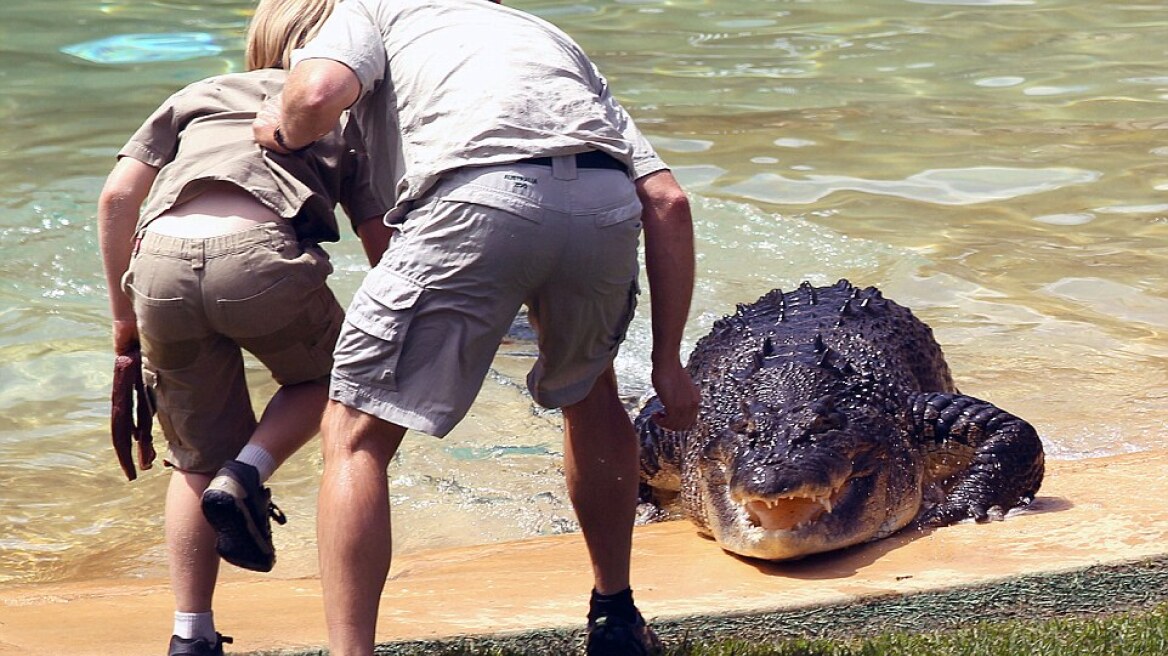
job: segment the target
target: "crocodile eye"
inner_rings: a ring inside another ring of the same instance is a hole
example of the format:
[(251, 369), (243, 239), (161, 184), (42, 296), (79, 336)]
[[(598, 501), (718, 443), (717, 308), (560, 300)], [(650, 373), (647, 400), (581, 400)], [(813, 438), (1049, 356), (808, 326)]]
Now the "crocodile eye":
[(752, 416), (740, 415), (730, 422), (729, 426), (730, 430), (737, 434), (744, 435), (749, 435), (756, 432), (756, 424)]
[(845, 427), (847, 423), (846, 417), (841, 413), (833, 410), (824, 412), (817, 413), (809, 425), (809, 432), (814, 433), (824, 433), (833, 430), (839, 430)]
[(733, 432), (737, 434), (751, 436), (757, 433), (757, 423), (755, 419), (756, 412), (759, 408), (753, 403), (748, 403), (744, 398), (740, 403), (740, 411), (738, 415), (730, 421), (727, 427)]

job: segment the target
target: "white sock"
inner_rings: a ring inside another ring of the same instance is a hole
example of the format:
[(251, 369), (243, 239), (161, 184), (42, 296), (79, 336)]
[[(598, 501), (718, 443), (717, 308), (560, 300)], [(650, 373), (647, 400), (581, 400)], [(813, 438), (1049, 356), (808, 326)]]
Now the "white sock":
[(261, 447), (251, 444), (246, 444), (235, 459), (240, 462), (253, 466), (258, 470), (261, 483), (266, 482), (272, 475), (277, 468), (278, 464), (270, 453)]
[(186, 639), (203, 638), (213, 645), (217, 641), (213, 617), (213, 612), (193, 613), (180, 612), (176, 611), (174, 615), (174, 635)]

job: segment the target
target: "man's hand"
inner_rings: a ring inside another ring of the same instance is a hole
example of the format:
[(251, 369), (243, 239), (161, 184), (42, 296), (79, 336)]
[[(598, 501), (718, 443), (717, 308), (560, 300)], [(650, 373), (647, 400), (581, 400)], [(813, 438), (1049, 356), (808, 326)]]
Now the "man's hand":
[(253, 123), (253, 134), (256, 142), (264, 148), (285, 154), (289, 152), (280, 146), (275, 137), (275, 130), (280, 126), (281, 116), (280, 104), (281, 100), (280, 96), (275, 96), (264, 101)]
[(376, 267), (387, 249), (396, 229), (388, 226), (384, 223), (382, 215), (367, 219), (357, 226), (356, 230), (371, 267)]
[(700, 400), (698, 390), (680, 362), (680, 348), (694, 284), (694, 241), (691, 212), (685, 193), (668, 170), (661, 170), (638, 179), (635, 184), (643, 206), (642, 218), (644, 227), (646, 272), (649, 281), (651, 304), (653, 385), (665, 409), (653, 417), (657, 425), (670, 430), (684, 430), (695, 422)]
[(700, 402), (699, 390), (686, 370), (682, 367), (679, 361), (666, 366), (654, 366), (652, 376), (654, 391), (664, 407), (663, 411), (653, 414), (653, 421), (663, 428), (676, 431), (690, 428), (696, 420)]
[(337, 124), (343, 112), (357, 100), (360, 94), (361, 86), (356, 74), (344, 64), (326, 59), (310, 59), (299, 63), (290, 71), (282, 93), (264, 103), (253, 122), (253, 136), (259, 145), (278, 153), (287, 154), (302, 150), (332, 130)]

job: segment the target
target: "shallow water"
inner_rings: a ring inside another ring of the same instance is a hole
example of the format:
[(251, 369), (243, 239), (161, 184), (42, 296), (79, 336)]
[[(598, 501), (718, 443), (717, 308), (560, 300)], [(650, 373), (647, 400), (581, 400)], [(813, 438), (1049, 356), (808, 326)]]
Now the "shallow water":
[[(558, 24), (583, 43), (692, 195), (699, 238), (699, 276), (686, 348), (718, 317), (774, 288), (847, 279), (878, 286), (933, 326), (963, 391), (990, 400), (1036, 424), (1053, 459), (1093, 457), (1165, 446), (1168, 408), (1168, 76), (1164, 72), (1165, 4), (1066, 0), (740, 0), (513, 2)], [(163, 98), (190, 80), (238, 69), (250, 2), (7, 0), (0, 10), (0, 176), (5, 181), (0, 218), (0, 494), (0, 583), (164, 574), (160, 511), (166, 475), (156, 470), (128, 485), (118, 470), (108, 439), (109, 324), (94, 230), (95, 198), (117, 148)], [(562, 482), (558, 415), (534, 409), (520, 382), (532, 360), (526, 345), (506, 347), (469, 418), (446, 441), (411, 435), (391, 471), (398, 551), (490, 541), (575, 530)], [(278, 473), (272, 486), (291, 523), (277, 530), (281, 577), (314, 572), (313, 519), (319, 456), (310, 446)], [(142, 63), (103, 63), (62, 51), (113, 36), (200, 33), (223, 52), (189, 57), (189, 47)], [(648, 386), (648, 324), (643, 311), (617, 364), (626, 394), (635, 398)], [(338, 267), (333, 287), (347, 299), (364, 269), (355, 239), (330, 248)], [(264, 399), (275, 387), (253, 366), (254, 396)]]

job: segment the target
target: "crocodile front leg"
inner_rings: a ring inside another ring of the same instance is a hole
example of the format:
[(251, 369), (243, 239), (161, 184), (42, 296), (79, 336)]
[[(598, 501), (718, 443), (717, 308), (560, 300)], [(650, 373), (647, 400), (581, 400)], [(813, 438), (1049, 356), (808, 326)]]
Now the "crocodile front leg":
[(640, 477), (642, 486), (670, 493), (677, 493), (681, 488), (681, 461), (684, 456), (682, 449), (682, 438), (685, 432), (674, 432), (663, 429), (652, 420), (653, 413), (663, 410), (663, 405), (655, 395), (646, 402), (638, 416), (634, 421), (634, 427), (639, 439), (640, 447)]
[(1035, 430), (1029, 423), (987, 402), (965, 395), (941, 393), (914, 394), (909, 400), (910, 417), (925, 450), (937, 453), (964, 452), (970, 455), (957, 466), (939, 470), (936, 482), (945, 491), (944, 498), (924, 511), (916, 520), (923, 526), (944, 526), (969, 518), (980, 522), (988, 520), (992, 512), (1004, 512), (1030, 503), (1038, 491), (1044, 475), (1044, 457), (1042, 444)]

